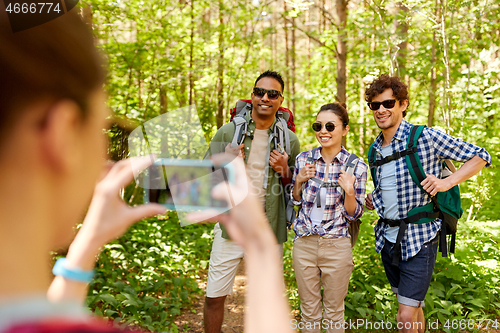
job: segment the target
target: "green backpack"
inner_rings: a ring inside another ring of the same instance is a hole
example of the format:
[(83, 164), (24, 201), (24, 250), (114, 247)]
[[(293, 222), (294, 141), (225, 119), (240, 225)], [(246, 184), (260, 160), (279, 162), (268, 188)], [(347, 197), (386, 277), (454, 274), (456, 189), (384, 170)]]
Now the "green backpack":
[[(412, 126), (407, 142), (407, 147), (404, 151), (398, 152), (379, 160), (376, 160), (376, 152), (372, 144), (368, 150), (370, 170), (375, 187), (377, 186), (376, 175), (377, 167), (394, 160), (404, 157), (412, 179), (432, 200), (429, 204), (411, 209), (408, 213), (407, 219), (409, 223), (421, 224), (431, 222), (437, 217), (443, 221), (441, 231), (439, 249), (442, 253), (443, 258), (447, 256), (447, 235), (451, 235), (449, 252), (455, 253), (455, 243), (458, 219), (462, 216), (463, 212), (461, 206), (459, 185), (457, 185), (445, 192), (438, 192), (435, 196), (431, 196), (424, 190), (420, 184), (427, 177), (421, 163), (418, 153), (417, 141), (426, 125), (419, 126)], [(443, 169), (450, 170), (445, 160), (443, 163)], [(399, 244), (404, 235), (398, 235)]]

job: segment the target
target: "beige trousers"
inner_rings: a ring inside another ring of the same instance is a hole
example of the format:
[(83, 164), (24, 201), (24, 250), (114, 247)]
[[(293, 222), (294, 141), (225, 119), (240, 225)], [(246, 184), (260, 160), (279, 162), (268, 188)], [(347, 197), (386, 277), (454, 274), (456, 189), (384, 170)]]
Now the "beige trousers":
[[(303, 333), (320, 333), (322, 327), (329, 333), (344, 332), (344, 300), (348, 290), (349, 280), (354, 266), (353, 262), (350, 238), (346, 237), (327, 239), (314, 235), (297, 238), (294, 243), (293, 250), (293, 266), (297, 283), (299, 296), (301, 303), (301, 313), (302, 321), (300, 325)], [(323, 307), (321, 300), (321, 284), (323, 288)], [(324, 315), (321, 314), (324, 305)]]

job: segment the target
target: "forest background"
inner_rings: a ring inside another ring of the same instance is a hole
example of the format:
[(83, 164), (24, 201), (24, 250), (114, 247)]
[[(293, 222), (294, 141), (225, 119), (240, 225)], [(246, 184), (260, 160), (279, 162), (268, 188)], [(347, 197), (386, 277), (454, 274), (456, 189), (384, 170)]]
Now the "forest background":
[[(350, 119), (346, 148), (364, 158), (378, 130), (364, 99), (365, 86), (381, 73), (399, 75), (410, 87), (410, 106), (406, 119), (411, 123), (428, 125), (486, 148), (492, 156), (493, 165), (460, 186), (465, 214), (460, 221), (456, 254), (446, 258), (439, 257), (424, 309), (428, 320), (440, 320), (440, 330), (448, 332), (485, 330), (489, 319), (500, 321), (499, 264), (500, 196), (498, 192), (500, 147), (499, 127), (500, 85), (500, 0), (410, 0), (401, 2), (378, 0), (244, 0), (188, 1), (90, 0), (80, 8), (85, 21), (92, 27), (98, 44), (105, 55), (109, 70), (106, 86), (115, 121), (108, 133), (110, 137), (109, 156), (116, 160), (129, 156), (128, 137), (134, 128), (154, 118), (190, 105), (195, 105), (207, 141), (228, 121), (229, 109), (241, 98), (249, 98), (255, 78), (264, 70), (271, 69), (281, 72), (286, 82), (284, 105), (294, 112), (296, 129), (303, 151), (318, 145), (310, 126), (320, 105), (336, 101), (347, 103)], [(107, 247), (99, 259), (97, 276), (90, 289), (87, 304), (98, 314), (155, 331), (190, 331), (189, 326), (177, 327), (174, 319), (193, 302), (195, 295), (203, 292), (197, 283), (206, 272), (211, 247), (212, 225), (197, 225), (180, 228), (175, 211), (166, 215), (139, 222), (124, 236)], [(363, 216), (362, 233), (354, 251), (356, 264), (346, 302), (346, 318), (396, 322), (397, 303), (386, 280), (379, 257), (374, 250), (372, 228), (378, 218), (372, 212)], [(299, 303), (291, 262), (291, 239), (285, 245), (284, 271), (293, 315), (298, 316)], [(141, 190), (131, 184), (123, 195), (132, 205), (142, 202)]]

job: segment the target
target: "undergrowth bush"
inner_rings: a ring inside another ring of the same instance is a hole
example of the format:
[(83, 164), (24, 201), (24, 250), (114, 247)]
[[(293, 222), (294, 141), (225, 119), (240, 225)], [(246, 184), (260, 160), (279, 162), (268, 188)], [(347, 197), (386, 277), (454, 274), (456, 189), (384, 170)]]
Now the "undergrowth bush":
[(105, 247), (96, 266), (96, 275), (89, 289), (87, 304), (96, 314), (105, 316), (118, 322), (134, 325), (150, 331), (179, 331), (173, 321), (175, 317), (180, 314), (181, 308), (189, 305), (193, 300), (195, 295), (202, 292), (195, 280), (200, 278), (199, 272), (207, 269), (211, 246), (213, 225), (193, 225), (180, 228), (176, 213), (171, 212), (163, 217), (146, 219), (137, 223), (123, 236)]

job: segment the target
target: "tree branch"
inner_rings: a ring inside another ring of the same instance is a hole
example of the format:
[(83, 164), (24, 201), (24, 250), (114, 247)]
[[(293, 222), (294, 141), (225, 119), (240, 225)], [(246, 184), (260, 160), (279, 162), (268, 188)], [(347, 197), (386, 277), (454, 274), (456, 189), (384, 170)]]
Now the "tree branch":
[[(251, 26), (250, 38), (248, 42), (247, 41), (247, 46), (244, 59), (237, 72), (236, 78), (231, 86), (229, 90), (229, 96), (232, 96), (235, 87), (237, 82), (238, 82), (245, 64), (246, 64), (248, 60), (255, 35), (255, 30), (260, 18), (262, 14), (262, 12), (260, 12), (258, 16), (259, 19), (255, 20), (255, 21)], [(271, 0), (260, 6), (264, 8), (273, 2)], [(227, 108), (229, 108), (229, 104), (230, 102), (228, 98), (227, 103)]]
[(321, 46), (324, 47), (334, 53), (337, 58), (336, 44), (334, 43), (335, 48), (332, 48), (321, 41), (316, 37), (311, 34), (307, 31), (301, 28), (294, 24), (291, 20), (284, 16), (284, 14), (281, 14), (281, 17), (285, 19), (286, 21), (291, 23), (293, 27), (302, 32), (306, 35), (312, 40), (316, 42)]
[(329, 11), (324, 8), (324, 7), (317, 4), (313, 4), (312, 6), (317, 8), (323, 12), (323, 13), (327, 15), (327, 17), (326, 17), (329, 21), (337, 30), (338, 31), (339, 29), (336, 23), (335, 24), (335, 20)]

